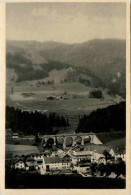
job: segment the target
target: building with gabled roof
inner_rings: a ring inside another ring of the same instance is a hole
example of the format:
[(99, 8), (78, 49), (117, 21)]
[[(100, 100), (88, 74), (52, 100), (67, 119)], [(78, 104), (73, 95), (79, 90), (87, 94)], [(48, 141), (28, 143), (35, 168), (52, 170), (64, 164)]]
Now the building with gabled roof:
[(25, 163), (22, 159), (18, 159), (14, 164), (14, 168), (17, 169), (21, 170), (25, 169)]
[(47, 171), (46, 172), (52, 171), (55, 170), (70, 169), (71, 167), (71, 161), (70, 157), (66, 157), (62, 158), (58, 157), (44, 157), (43, 162), (43, 169)]
[(15, 131), (12, 135), (12, 138), (18, 138), (19, 136), (20, 135), (16, 132)]

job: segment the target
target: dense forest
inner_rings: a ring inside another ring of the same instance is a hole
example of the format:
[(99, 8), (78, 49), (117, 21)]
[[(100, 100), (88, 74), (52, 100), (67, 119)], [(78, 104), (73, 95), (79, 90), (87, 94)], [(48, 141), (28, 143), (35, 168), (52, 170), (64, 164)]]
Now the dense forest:
[(102, 132), (119, 131), (126, 131), (126, 104), (125, 102), (121, 102), (121, 103), (114, 105), (108, 106), (107, 108), (99, 109), (96, 110), (91, 112), (89, 115), (85, 115), (79, 119), (79, 122), (78, 127), (76, 131), (77, 133), (80, 132), (85, 132), (83, 133), (89, 132), (93, 132), (98, 133)]
[(89, 98), (99, 98), (97, 99), (102, 98), (103, 98), (103, 95), (101, 90), (93, 90), (95, 91), (90, 91), (89, 96)]
[(110, 95), (116, 95), (117, 94), (124, 98), (126, 98), (126, 86), (125, 85), (126, 81), (126, 77), (124, 73), (120, 78), (115, 81), (117, 82), (112, 83), (112, 82), (108, 84), (108, 90), (109, 88), (108, 93)]
[(45, 114), (40, 113), (36, 111), (30, 113), (26, 111), (22, 111), (13, 107), (6, 106), (6, 128), (11, 128), (13, 132), (18, 132), (24, 135), (36, 135), (37, 133), (46, 134), (52, 134), (57, 133), (53, 131), (53, 127), (64, 127), (69, 125), (68, 120), (69, 119), (66, 119), (62, 116), (57, 115), (54, 113), (50, 113), (48, 116)]

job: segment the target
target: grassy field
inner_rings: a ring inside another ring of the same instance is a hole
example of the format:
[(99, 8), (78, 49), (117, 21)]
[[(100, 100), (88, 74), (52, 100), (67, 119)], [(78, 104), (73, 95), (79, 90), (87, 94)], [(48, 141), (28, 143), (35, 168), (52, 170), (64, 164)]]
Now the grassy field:
[(116, 140), (118, 140), (125, 139), (125, 135), (126, 137), (125, 132), (110, 132), (108, 133), (98, 133), (96, 134), (97, 136), (102, 142), (103, 143), (105, 144), (113, 142)]
[[(84, 114), (88, 114), (92, 111), (99, 108), (104, 108), (110, 105), (115, 104), (115, 99), (107, 94), (107, 93), (106, 89), (101, 89), (105, 99), (89, 98), (88, 99), (88, 95), (91, 90), (95, 90), (95, 88), (90, 87), (77, 82), (71, 83), (60, 83), (40, 85), (35, 84), (39, 81), (35, 80), (37, 81), (26, 81), (28, 82), (15, 83), (13, 87), (13, 94), (11, 94), (11, 86), (7, 85), (7, 93), (6, 104), (10, 106), (14, 106), (16, 108), (24, 110), (32, 111), (36, 110), (41, 112), (43, 113), (47, 113), (54, 112), (64, 116), (69, 119), (69, 124), (71, 125), (67, 128), (61, 129), (61, 133), (63, 132), (72, 133), (76, 130), (79, 121), (79, 117)], [(69, 98), (70, 99), (63, 100), (65, 99), (59, 100), (47, 100), (46, 96), (63, 96), (64, 94), (68, 94)]]
[[(107, 91), (103, 91), (104, 97), (105, 97), (103, 100), (99, 99), (92, 98), (88, 98), (88, 94), (90, 90), (94, 90), (94, 89), (83, 85), (79, 83), (64, 83), (48, 85), (40, 85), (39, 87), (33, 83), (33, 84), (27, 82), (23, 82), (20, 84), (15, 84), (14, 89), (14, 93), (10, 94), (8, 90), (7, 95), (7, 102), (6, 100), (7, 105), (13, 106), (20, 109), (25, 110), (29, 110), (31, 111), (36, 110), (40, 111), (44, 113), (54, 112), (63, 115), (69, 119), (70, 127), (67, 129), (63, 129), (69, 132), (74, 132), (74, 131), (77, 127), (78, 122), (79, 120), (79, 116), (83, 115), (84, 114), (88, 114), (93, 110), (99, 108), (103, 108), (108, 106), (114, 104), (114, 99), (105, 92)], [(69, 99), (63, 100), (65, 99), (59, 100), (47, 100), (46, 97), (52, 95), (59, 96), (63, 96), (64, 93), (68, 93)], [(25, 95), (27, 92), (27, 96)]]
[(123, 138), (115, 140), (112, 141), (107, 143), (107, 146), (114, 148), (118, 148), (123, 150), (124, 148), (125, 150), (126, 143), (126, 139), (124, 136)]
[[(94, 90), (97, 89), (89, 86), (86, 86), (82, 84), (77, 82), (71, 83), (67, 82), (69, 83), (50, 84), (41, 85), (37, 85), (33, 83), (32, 84), (28, 82), (22, 82), (20, 83), (15, 83), (13, 86), (13, 94), (11, 94), (11, 85), (7, 85), (7, 95), (9, 95), (11, 99), (18, 100), (20, 99), (18, 99), (20, 95), (22, 96), (22, 93), (27, 93), (25, 92), (32, 93), (36, 96), (33, 96), (33, 99), (41, 100), (43, 97), (43, 99), (48, 95), (62, 95), (66, 92), (71, 95), (77, 95), (87, 97), (89, 93), (90, 90)], [(105, 90), (101, 88), (101, 89), (106, 100), (110, 100), (111, 101), (113, 100), (112, 97), (107, 94)], [(27, 98), (25, 99), (27, 100), (29, 99)], [(26, 98), (22, 98), (24, 99)], [(18, 98), (17, 97), (18, 95)]]
[(27, 155), (31, 153), (39, 153), (39, 151), (38, 147), (29, 145), (20, 145), (6, 144), (6, 160), (10, 159), (12, 156), (19, 155), (19, 156), (23, 155)]
[(27, 138), (24, 138), (24, 139), (20, 137), (15, 139), (13, 138), (6, 138), (6, 144), (20, 145), (33, 145), (35, 142), (35, 137), (31, 139)]
[(108, 133), (100, 133), (96, 134), (99, 139), (100, 139), (102, 143), (109, 147), (114, 149), (118, 148), (124, 150), (125, 150), (126, 142), (126, 136), (125, 132), (112, 132)]

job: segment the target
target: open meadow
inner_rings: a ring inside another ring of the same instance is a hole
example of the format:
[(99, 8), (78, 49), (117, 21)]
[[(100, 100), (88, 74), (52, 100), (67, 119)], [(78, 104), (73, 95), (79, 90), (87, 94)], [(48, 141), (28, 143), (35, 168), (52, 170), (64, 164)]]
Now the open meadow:
[[(36, 110), (47, 114), (51, 112), (54, 112), (64, 116), (69, 119), (69, 123), (70, 125), (68, 129), (66, 129), (66, 132), (74, 132), (74, 131), (77, 127), (79, 119), (80, 116), (84, 114), (88, 114), (92, 111), (98, 108), (103, 108), (116, 103), (114, 98), (107, 94), (106, 90), (102, 90), (103, 96), (104, 98), (100, 99), (96, 98), (89, 98), (89, 93), (91, 90), (95, 90), (97, 89), (88, 87), (76, 82), (72, 83), (47, 84), (45, 85), (37, 85), (37, 80), (34, 84), (34, 81), (28, 81), (30, 82), (26, 82), (16, 83), (13, 87), (13, 93), (10, 92), (9, 88), (11, 87), (7, 86), (7, 97), (6, 101), (7, 105), (12, 106), (13, 106), (22, 110), (32, 111)], [(48, 101), (47, 97), (55, 97), (55, 99), (49, 100)], [(63, 97), (60, 100), (59, 97)]]

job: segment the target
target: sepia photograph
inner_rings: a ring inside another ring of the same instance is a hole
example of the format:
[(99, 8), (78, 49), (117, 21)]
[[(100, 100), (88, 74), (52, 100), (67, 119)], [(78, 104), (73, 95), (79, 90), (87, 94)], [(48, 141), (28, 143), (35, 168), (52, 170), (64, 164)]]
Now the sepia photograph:
[(127, 33), (126, 29), (127, 15), (127, 7), (126, 2), (16, 2), (7, 2), (5, 6), (6, 13), (5, 28), (6, 29), (5, 38), (6, 77), (5, 82), (6, 91), (5, 106), (5, 189), (126, 189), (127, 180), (126, 163), (127, 146), (126, 139), (127, 132), (126, 117), (126, 111), (127, 89), (126, 85), (127, 77), (126, 73), (127, 53)]

